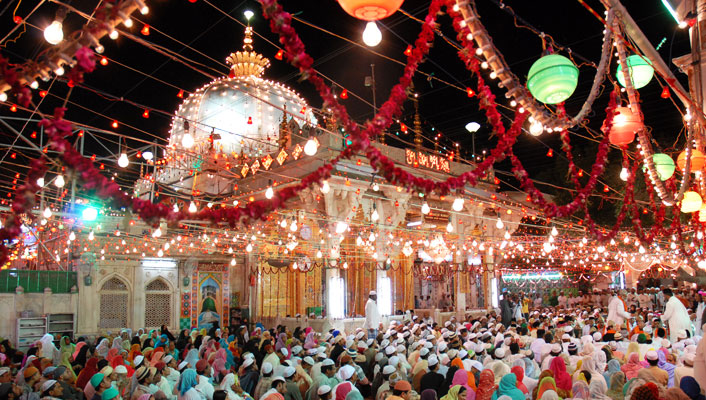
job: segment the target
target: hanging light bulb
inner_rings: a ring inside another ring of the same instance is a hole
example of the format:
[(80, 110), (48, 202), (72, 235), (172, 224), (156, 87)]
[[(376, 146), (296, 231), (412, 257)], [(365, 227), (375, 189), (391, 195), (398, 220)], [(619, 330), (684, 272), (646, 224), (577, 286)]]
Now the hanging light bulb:
[(377, 192), (378, 190), (379, 192), (379, 187), (378, 183), (374, 183), (372, 187), (373, 190)]
[(498, 229), (502, 229), (504, 226), (504, 224), (502, 220), (498, 217), (496, 224), (496, 228)]
[(65, 181), (63, 175), (58, 175), (55, 180), (54, 183), (56, 187), (60, 188), (64, 186), (65, 185)]
[(297, 224), (295, 220), (292, 220), (291, 224), (290, 225), (290, 231), (295, 232), (297, 231)]
[(162, 233), (161, 229), (159, 226), (152, 234), (153, 237), (156, 238), (161, 237)]
[(325, 194), (329, 193), (330, 189), (330, 188), (329, 184), (327, 180), (322, 181), (321, 192)]
[(371, 232), (369, 237), (368, 240), (370, 242), (375, 242), (376, 238), (375, 234), (372, 232)]
[(371, 220), (374, 222), (379, 220), (379, 212), (378, 214), (377, 209), (374, 209), (371, 215)]
[(157, 254), (158, 257), (163, 257), (164, 253), (162, 249), (160, 248)]
[(629, 177), (629, 172), (627, 168), (625, 167), (624, 166), (621, 170), (621, 171), (619, 176), (622, 181), (627, 181)]
[(122, 168), (124, 168), (128, 166), (129, 165), (129, 161), (128, 157), (126, 153), (121, 153), (120, 157), (118, 159), (118, 166)]
[(322, 259), (322, 254), (321, 250), (318, 250), (316, 254), (316, 258), (320, 259), (321, 257)]
[(76, 236), (74, 232), (72, 230), (69, 235), (69, 238), (67, 238), (71, 241), (74, 241), (76, 238)]
[(375, 47), (381, 42), (382, 38), (382, 34), (377, 25), (374, 21), (371, 21), (366, 24), (366, 27), (362, 35), (363, 41), (367, 46), (371, 47)]
[(4, 102), (8, 100), (8, 96), (7, 93), (3, 92), (1, 92), (0, 95), (0, 102)]
[(109, 34), (109, 38), (113, 40), (116, 40), (119, 36), (119, 34), (117, 30), (112, 30)]
[(195, 213), (197, 211), (197, 207), (194, 201), (191, 201), (189, 206), (188, 209), (189, 213)]
[(286, 219), (283, 219), (280, 223), (280, 227), (282, 228), (286, 228), (287, 227), (287, 223)]
[(265, 197), (268, 199), (272, 199), (274, 195), (274, 192), (272, 186), (269, 186), (266, 191), (265, 193)]
[(248, 243), (247, 247), (246, 245), (246, 250), (248, 253), (252, 252), (253, 246), (252, 248), (252, 244)]
[(182, 146), (187, 149), (191, 148), (194, 144), (194, 140), (193, 136), (189, 133), (185, 133), (182, 138)]
[(43, 217), (48, 219), (49, 218), (52, 216), (52, 212), (50, 208), (48, 207), (46, 207), (43, 213)]
[(88, 240), (90, 240), (90, 241), (94, 240), (95, 236), (93, 231), (90, 231), (88, 235)]
[(335, 231), (337, 234), (341, 234), (345, 232), (348, 228), (348, 224), (344, 222), (340, 221), (338, 221), (336, 225)]
[(62, 21), (54, 20), (51, 24), (44, 29), (44, 37), (47, 42), (53, 45), (60, 43), (64, 38)]
[(231, 266), (235, 266), (236, 265), (236, 261), (235, 258), (233, 258), (230, 263)]
[(312, 156), (316, 154), (318, 149), (318, 146), (316, 140), (312, 137), (310, 137), (307, 141), (304, 147), (304, 151), (306, 155)]
[(453, 222), (449, 221), (446, 227), (446, 231), (449, 233), (453, 232), (454, 228), (452, 223)]
[(555, 226), (553, 226), (551, 231), (551, 235), (553, 236), (557, 236), (558, 235), (558, 231)]
[(455, 211), (459, 212), (463, 210), (464, 203), (464, 199), (462, 198), (456, 198), (453, 203), (452, 205), (452, 209)]
[(36, 182), (37, 184), (40, 188), (44, 187), (45, 181), (43, 177), (39, 177)]
[(512, 237), (511, 236), (507, 230), (504, 235), (504, 239), (508, 240)]
[(427, 202), (424, 202), (421, 208), (421, 210), (422, 214), (426, 215), (430, 213), (430, 208)]
[(541, 122), (535, 120), (535, 121), (530, 124), (529, 130), (530, 134), (534, 136), (538, 136), (542, 134), (544, 130), (544, 128)]

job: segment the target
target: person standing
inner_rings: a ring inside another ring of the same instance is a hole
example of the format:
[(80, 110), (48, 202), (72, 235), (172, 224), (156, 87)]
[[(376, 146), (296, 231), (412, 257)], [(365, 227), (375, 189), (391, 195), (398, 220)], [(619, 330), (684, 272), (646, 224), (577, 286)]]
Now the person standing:
[(662, 292), (666, 302), (665, 311), (661, 318), (664, 324), (668, 323), (669, 329), (670, 339), (672, 343), (676, 343), (678, 340), (678, 334), (681, 329), (693, 335), (691, 328), (691, 321), (688, 313), (682, 302), (675, 296), (670, 288), (665, 288)]
[(618, 330), (626, 326), (625, 323), (625, 319), (629, 319), (632, 315), (626, 311), (626, 304), (622, 298), (625, 294), (625, 290), (621, 290), (619, 296), (617, 292), (613, 296), (608, 306), (608, 314), (607, 321), (612, 321), (615, 325)]
[(375, 291), (370, 291), (368, 300), (365, 307), (365, 317), (364, 328), (368, 333), (368, 338), (375, 339), (381, 324), (381, 319), (377, 304), (377, 295)]

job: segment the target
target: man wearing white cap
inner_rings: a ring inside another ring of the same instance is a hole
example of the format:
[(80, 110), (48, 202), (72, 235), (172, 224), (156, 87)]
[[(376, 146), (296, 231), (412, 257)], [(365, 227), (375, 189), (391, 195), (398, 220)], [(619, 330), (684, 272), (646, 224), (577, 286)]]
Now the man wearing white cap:
[(271, 385), (273, 380), (273, 367), (271, 363), (267, 362), (263, 362), (261, 370), (262, 375), (258, 381), (256, 385), (254, 390), (253, 397), (256, 400), (260, 400), (267, 391), (271, 389)]
[(333, 388), (337, 385), (340, 381), (336, 375), (336, 371), (335, 364), (333, 360), (326, 358), (321, 364), (321, 372), (310, 387), (306, 394), (306, 400), (316, 400), (317, 396), (317, 392), (319, 387), (326, 385)]
[(422, 376), (418, 393), (422, 393), (425, 389), (431, 389), (438, 393), (439, 393), (445, 380), (445, 377), (437, 372), (439, 368), (439, 361), (436, 355), (432, 355), (427, 359), (428, 365), (428, 372)]
[(668, 372), (658, 367), (659, 360), (658, 353), (654, 350), (649, 350), (645, 355), (645, 359), (650, 365), (647, 371), (654, 377), (655, 381), (659, 383), (666, 388), (668, 384), (669, 380), (669, 376)]
[(678, 387), (683, 377), (688, 376), (694, 377), (694, 368), (693, 368), (695, 357), (695, 353), (687, 353), (682, 357), (683, 366), (679, 366), (675, 368), (674, 373), (674, 385)]
[(368, 300), (365, 307), (365, 321), (363, 327), (368, 333), (368, 338), (376, 338), (378, 330), (381, 328), (381, 318), (376, 301), (377, 299), (377, 295), (375, 291), (370, 291)]

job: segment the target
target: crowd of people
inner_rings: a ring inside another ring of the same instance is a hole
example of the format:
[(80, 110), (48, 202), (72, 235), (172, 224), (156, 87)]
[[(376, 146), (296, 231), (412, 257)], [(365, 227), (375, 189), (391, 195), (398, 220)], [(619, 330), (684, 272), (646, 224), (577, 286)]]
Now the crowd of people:
[[(640, 306), (640, 293), (614, 292), (605, 301), (528, 305), (529, 297), (521, 293), (504, 293), (499, 310), (489, 310), (485, 315), (464, 320), (451, 319), (442, 323), (409, 311), (402, 320), (393, 320), (384, 328), (377, 315), (367, 318), (365, 327), (348, 333), (337, 330), (317, 332), (310, 327), (298, 327), (291, 331), (281, 325), (267, 330), (260, 324), (232, 328), (184, 329), (175, 336), (166, 328), (133, 332), (128, 329), (96, 339), (61, 337), (56, 344), (52, 335), (46, 335), (23, 354), (5, 340), (0, 345), (0, 399), (43, 400), (363, 400), (556, 400), (560, 399), (637, 400), (706, 400), (701, 387), (706, 387), (706, 341), (701, 341), (701, 322), (705, 305), (701, 292), (693, 303), (669, 289), (663, 289), (656, 303), (644, 308)], [(372, 291), (365, 311), (375, 314), (375, 295)], [(634, 309), (628, 297), (636, 295), (638, 304)]]

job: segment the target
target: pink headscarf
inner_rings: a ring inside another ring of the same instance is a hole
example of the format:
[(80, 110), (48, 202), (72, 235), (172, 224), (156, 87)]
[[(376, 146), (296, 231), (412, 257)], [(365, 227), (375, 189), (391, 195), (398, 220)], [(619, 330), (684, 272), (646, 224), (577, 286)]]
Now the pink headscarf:
[[(475, 400), (476, 395), (474, 390), (468, 386), (468, 372), (462, 369), (458, 369), (454, 374), (452, 382), (451, 387), (458, 385), (463, 386), (466, 390), (466, 400)], [(458, 400), (463, 400), (462, 398)]]
[(86, 342), (80, 342), (76, 344), (74, 353), (72, 355), (72, 359), (74, 359), (75, 360), (79, 353), (82, 347), (86, 346)]
[(627, 380), (637, 377), (639, 370), (643, 368), (639, 360), (639, 353), (631, 353), (628, 358), (627, 363), (622, 366), (621, 370), (625, 375)]
[(553, 373), (557, 388), (568, 391), (571, 391), (572, 385), (572, 379), (566, 370), (566, 366), (563, 358), (559, 357), (554, 357), (551, 362), (549, 370)]

